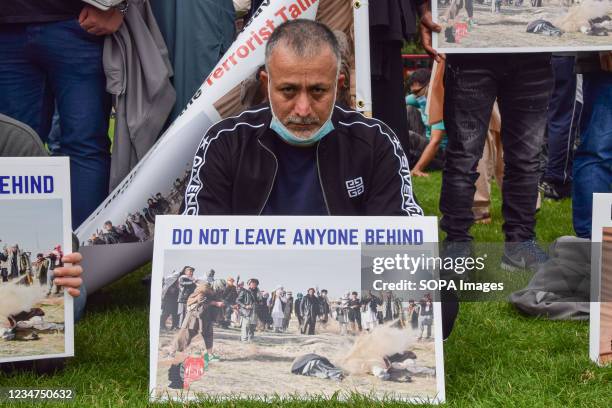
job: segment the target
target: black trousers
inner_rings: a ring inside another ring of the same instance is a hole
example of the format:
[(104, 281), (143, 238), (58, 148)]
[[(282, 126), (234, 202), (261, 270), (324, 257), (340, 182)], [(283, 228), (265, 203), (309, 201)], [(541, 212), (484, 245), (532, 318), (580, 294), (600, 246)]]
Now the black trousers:
[(557, 186), (571, 182), (573, 155), (573, 146), (578, 130), (578, 126), (581, 109), (581, 103), (576, 101), (576, 75), (574, 71), (575, 58), (571, 56), (552, 56), (552, 64), (554, 75), (554, 88), (550, 102), (548, 114), (548, 160), (544, 176), (544, 180)]
[(502, 192), (503, 202), (502, 211), (505, 221), (503, 228), (506, 240), (512, 242), (524, 241), (534, 238), (535, 217), (538, 186), (539, 155), (542, 147), (547, 118), (547, 109), (553, 85), (550, 54), (495, 54), (473, 55), (448, 55), (445, 75), (445, 92), (444, 115), (448, 141), (446, 153), (440, 202), (440, 209), (443, 214), (440, 225), (450, 241), (472, 241), (469, 229), (474, 221), (472, 207), (477, 175), (476, 167), (482, 155), (493, 105), (497, 98), (501, 116), (501, 135), (504, 152), (505, 171)]
[(314, 335), (315, 334), (316, 316), (309, 316), (305, 321), (303, 329), (302, 334)]

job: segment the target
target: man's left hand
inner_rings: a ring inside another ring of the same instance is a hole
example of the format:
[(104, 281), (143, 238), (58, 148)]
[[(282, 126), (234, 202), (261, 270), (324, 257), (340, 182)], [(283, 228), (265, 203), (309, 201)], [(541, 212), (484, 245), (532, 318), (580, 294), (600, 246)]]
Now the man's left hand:
[(114, 8), (104, 11), (88, 5), (86, 5), (82, 10), (79, 16), (79, 22), (82, 28), (91, 34), (100, 36), (112, 34), (117, 31), (123, 22), (123, 14)]
[(53, 271), (54, 277), (54, 283), (59, 286), (63, 286), (71, 296), (76, 297), (80, 296), (80, 288), (82, 284), (82, 280), (81, 277), (83, 270), (80, 264), (82, 260), (82, 254), (78, 253), (73, 253), (65, 254), (62, 259), (62, 262), (71, 264), (71, 266), (56, 267)]
[(418, 11), (420, 17), (419, 30), (423, 47), (428, 54), (438, 63), (442, 62), (443, 55), (438, 54), (432, 45), (432, 32), (440, 33), (442, 29), (441, 26), (433, 22), (431, 11), (430, 2), (426, 1), (421, 5), (419, 6)]

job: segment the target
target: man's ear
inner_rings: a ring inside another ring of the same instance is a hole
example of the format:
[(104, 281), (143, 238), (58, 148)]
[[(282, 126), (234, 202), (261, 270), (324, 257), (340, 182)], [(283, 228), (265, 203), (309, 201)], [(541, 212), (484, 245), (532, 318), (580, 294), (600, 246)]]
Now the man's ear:
[(337, 89), (341, 89), (345, 86), (344, 85), (346, 78), (344, 74), (342, 73), (341, 72), (338, 76)]
[(267, 85), (269, 78), (268, 73), (265, 71), (263, 70), (259, 72), (259, 76), (260, 80), (263, 84)]
[(263, 70), (259, 72), (259, 86), (261, 94), (263, 98), (262, 102), (267, 101), (269, 100), (268, 89), (268, 84), (269, 76), (266, 71)]

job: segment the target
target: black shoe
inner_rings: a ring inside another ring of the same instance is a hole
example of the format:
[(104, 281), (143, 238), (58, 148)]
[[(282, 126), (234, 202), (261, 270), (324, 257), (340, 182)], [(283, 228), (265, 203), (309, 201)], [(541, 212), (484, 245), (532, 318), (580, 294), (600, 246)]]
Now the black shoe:
[(545, 181), (543, 181), (539, 186), (539, 188), (545, 198), (556, 200), (560, 200), (571, 197), (571, 184), (558, 185)]
[(450, 26), (445, 29), (445, 34), (446, 42), (449, 43), (455, 43), (455, 31), (453, 26)]
[(508, 271), (526, 270), (537, 271), (538, 267), (549, 259), (548, 255), (538, 246), (534, 240), (528, 240), (530, 241), (518, 242), (507, 242), (505, 245), (504, 254), (502, 257), (501, 268)]

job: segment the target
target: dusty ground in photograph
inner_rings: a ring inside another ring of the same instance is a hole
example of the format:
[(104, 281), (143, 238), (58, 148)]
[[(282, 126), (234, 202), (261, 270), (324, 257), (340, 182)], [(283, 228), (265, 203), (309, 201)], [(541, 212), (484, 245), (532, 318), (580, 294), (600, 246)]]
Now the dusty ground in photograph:
[[(262, 394), (287, 396), (298, 394), (303, 396), (307, 393), (329, 396), (338, 391), (348, 394), (353, 391), (379, 397), (392, 395), (408, 398), (412, 397), (431, 398), (436, 395), (436, 381), (434, 376), (411, 376), (412, 382), (404, 383), (381, 380), (365, 372), (372, 365), (367, 359), (346, 361), (346, 356), (369, 355), (385, 349), (379, 340), (389, 338), (389, 331), (371, 334), (340, 336), (336, 321), (331, 321), (325, 330), (317, 329), (317, 334), (312, 336), (298, 334), (297, 320), (292, 319), (287, 333), (257, 332), (254, 341), (249, 344), (240, 342), (240, 328), (223, 329), (215, 327), (215, 353), (221, 356), (222, 361), (211, 363), (203, 378), (192, 384), (191, 391), (235, 396), (238, 392), (244, 396)], [(308, 353), (315, 353), (327, 358), (335, 365), (355, 374), (347, 375), (342, 382), (292, 374), (290, 369), (295, 357)], [(416, 365), (435, 369), (434, 340), (417, 341), (415, 333), (406, 329), (399, 333), (407, 347), (417, 355)], [(172, 361), (160, 352), (157, 378), (158, 390), (163, 391), (168, 382), (168, 369), (171, 364), (181, 362), (187, 355), (179, 352)], [(174, 333), (164, 331), (160, 337), (160, 349), (169, 344)], [(199, 335), (190, 346), (195, 350), (203, 348), (203, 343)], [(353, 347), (359, 337), (365, 337), (358, 343), (366, 345), (365, 349)], [(365, 336), (373, 336), (369, 342)]]
[[(63, 331), (54, 331), (52, 332), (37, 332), (39, 336), (39, 340), (27, 340), (29, 341), (13, 340), (9, 341), (0, 339), (0, 358), (20, 356), (32, 356), (54, 354), (60, 354), (65, 352), (65, 339)], [(44, 311), (45, 315), (43, 318), (45, 322), (63, 324), (64, 322), (64, 301), (63, 296), (48, 298), (38, 303), (33, 307), (39, 307)], [(26, 335), (30, 333), (30, 329), (26, 332), (19, 332), (18, 339), (22, 334)], [(4, 328), (4, 322), (2, 324)]]
[[(548, 47), (571, 46), (603, 46), (612, 44), (612, 36), (591, 36), (576, 32), (566, 32), (559, 37), (552, 37), (547, 35), (526, 33), (527, 26), (530, 22), (540, 19), (546, 20), (554, 24), (557, 19), (566, 14), (567, 8), (555, 4), (551, 4), (536, 8), (532, 7), (529, 0), (525, 0), (521, 6), (517, 7), (513, 5), (506, 6), (502, 5), (502, 14), (491, 13), (491, 4), (479, 4), (474, 0), (474, 15), (477, 25), (471, 28), (465, 37), (461, 38), (459, 43), (447, 43), (444, 34), (444, 29), (449, 23), (440, 19), (443, 30), (439, 37), (439, 47), (450, 48), (485, 48), (518, 47)], [(467, 13), (464, 8), (459, 13), (454, 22), (467, 22)], [(446, 15), (448, 7), (438, 4), (440, 18)]]

